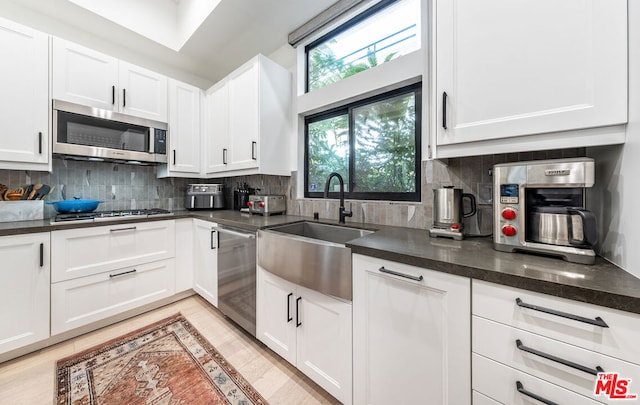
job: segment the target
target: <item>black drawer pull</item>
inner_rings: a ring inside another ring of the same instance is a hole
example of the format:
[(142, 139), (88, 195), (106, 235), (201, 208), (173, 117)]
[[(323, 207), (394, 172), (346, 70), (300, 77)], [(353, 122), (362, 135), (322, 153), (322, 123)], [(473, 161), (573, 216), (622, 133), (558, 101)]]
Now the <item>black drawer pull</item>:
[(39, 252), (39, 263), (40, 267), (44, 267), (44, 243), (40, 243)]
[(519, 350), (527, 352), (532, 354), (561, 364), (578, 370), (595, 376), (599, 373), (604, 372), (604, 371), (600, 366), (596, 366), (595, 369), (590, 368), (561, 358), (526, 346), (522, 343), (520, 339), (516, 339), (516, 346)]
[(293, 295), (293, 293), (289, 293), (287, 296), (287, 323), (293, 320), (293, 318), (290, 313), (290, 299)]
[(38, 142), (39, 147), (38, 145), (39, 154), (42, 154), (43, 152), (43, 134), (44, 133), (40, 132), (38, 134), (38, 137), (39, 135)]
[(448, 96), (446, 92), (443, 92), (442, 99), (442, 125), (443, 129), (447, 130), (447, 100)]
[(123, 100), (122, 107), (126, 107), (126, 89), (123, 89)]
[(381, 272), (409, 279), (416, 281), (420, 281), (424, 280), (422, 275), (418, 276), (409, 275), (409, 274), (402, 273), (387, 269), (383, 266), (378, 269)]
[(112, 105), (115, 105), (115, 85), (113, 85), (112, 88)]
[(547, 405), (559, 405), (558, 403), (551, 401), (531, 392), (526, 390), (523, 385), (520, 381), (516, 381), (516, 388), (518, 392), (524, 395), (534, 399), (543, 403)]
[(301, 300), (301, 296), (296, 299), (296, 327), (298, 327), (302, 325), (302, 323), (299, 319), (299, 312), (300, 312), (299, 308), (299, 304)]
[(525, 303), (519, 298), (516, 298), (516, 304), (521, 307), (530, 309), (573, 320), (605, 328), (609, 327), (601, 317), (597, 317), (594, 319), (587, 318), (580, 316), (559, 311), (547, 308)]
[(120, 273), (114, 274), (110, 274), (109, 277), (112, 278), (113, 278), (129, 274), (132, 274), (138, 271), (135, 269), (134, 269)]
[(115, 229), (110, 229), (110, 232), (114, 232), (127, 231), (136, 230), (137, 228), (136, 226), (132, 226), (132, 227), (121, 228)]

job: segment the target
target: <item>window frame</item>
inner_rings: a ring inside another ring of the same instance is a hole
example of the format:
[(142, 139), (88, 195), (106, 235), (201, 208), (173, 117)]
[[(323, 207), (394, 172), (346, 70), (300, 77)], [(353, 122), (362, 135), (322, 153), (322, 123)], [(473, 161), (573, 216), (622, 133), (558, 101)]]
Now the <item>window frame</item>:
[[(304, 177), (303, 181), (304, 193), (304, 198), (324, 198), (324, 183), (321, 191), (309, 192), (309, 124), (315, 122), (346, 114), (348, 119), (349, 143), (348, 179), (345, 183), (344, 197), (353, 200), (371, 200), (421, 202), (421, 192), (422, 130), (422, 82), (412, 84), (396, 89), (325, 111), (304, 117)], [(415, 130), (415, 153), (414, 158), (415, 174), (415, 192), (354, 192), (355, 166), (355, 142), (353, 110), (357, 108), (406, 94), (413, 94), (415, 99), (415, 120), (414, 124)], [(328, 198), (339, 198), (339, 192), (329, 191)]]
[(304, 46), (304, 60), (305, 64), (304, 69), (304, 92), (305, 94), (310, 92), (309, 87), (309, 50), (310, 50), (325, 42), (329, 38), (336, 36), (365, 20), (400, 0), (381, 0), (381, 1), (355, 16), (339, 26), (323, 35), (317, 39)]

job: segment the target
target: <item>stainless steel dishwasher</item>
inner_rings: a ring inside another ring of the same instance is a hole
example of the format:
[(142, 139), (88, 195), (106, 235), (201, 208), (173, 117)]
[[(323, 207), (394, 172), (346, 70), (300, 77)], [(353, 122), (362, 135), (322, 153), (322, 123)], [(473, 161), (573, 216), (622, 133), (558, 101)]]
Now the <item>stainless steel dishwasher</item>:
[(256, 332), (256, 233), (241, 229), (223, 226), (215, 227), (218, 235), (218, 307), (220, 311), (244, 329), (255, 336)]

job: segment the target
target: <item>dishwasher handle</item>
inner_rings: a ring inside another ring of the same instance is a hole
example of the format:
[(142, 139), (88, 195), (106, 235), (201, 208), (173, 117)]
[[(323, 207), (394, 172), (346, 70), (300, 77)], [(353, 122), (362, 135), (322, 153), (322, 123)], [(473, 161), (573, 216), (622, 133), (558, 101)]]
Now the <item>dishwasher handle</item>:
[(254, 239), (256, 238), (256, 234), (255, 232), (247, 231), (239, 229), (234, 228), (230, 228), (218, 226), (219, 227), (212, 227), (212, 230), (216, 231), (220, 233), (226, 233), (239, 237), (250, 239)]

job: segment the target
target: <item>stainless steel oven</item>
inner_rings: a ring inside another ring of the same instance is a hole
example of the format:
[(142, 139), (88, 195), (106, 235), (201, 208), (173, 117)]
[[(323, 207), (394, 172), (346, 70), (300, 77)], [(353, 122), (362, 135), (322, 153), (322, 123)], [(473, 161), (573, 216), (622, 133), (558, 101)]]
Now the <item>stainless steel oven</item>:
[(223, 226), (215, 227), (218, 235), (218, 307), (220, 311), (248, 332), (255, 336), (256, 332), (256, 232)]

